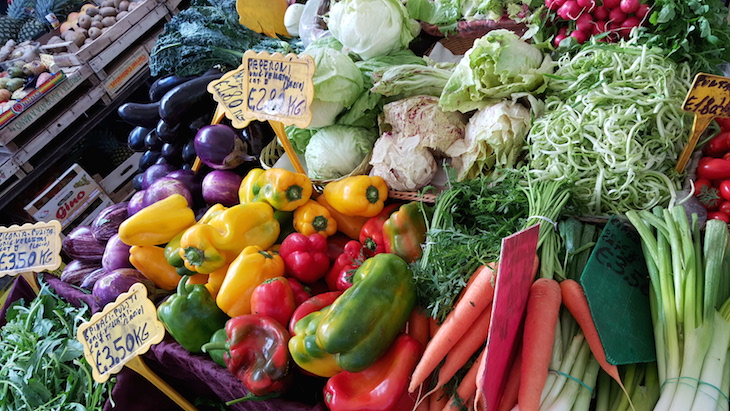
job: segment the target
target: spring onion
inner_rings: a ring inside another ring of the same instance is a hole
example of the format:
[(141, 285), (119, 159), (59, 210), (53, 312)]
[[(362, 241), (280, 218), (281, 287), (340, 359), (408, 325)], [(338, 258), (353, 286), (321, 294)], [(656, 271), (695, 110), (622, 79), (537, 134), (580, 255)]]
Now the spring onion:
[(650, 295), (652, 317), (655, 333), (659, 382), (661, 387), (660, 396), (654, 411), (674, 410), (691, 411), (724, 410), (728, 408), (727, 355), (730, 344), (730, 321), (722, 316), (721, 302), (718, 297), (727, 291), (720, 288), (729, 237), (726, 224), (718, 220), (708, 220), (701, 235), (697, 215), (688, 216), (683, 206), (677, 205), (668, 209), (657, 207), (653, 210), (629, 211), (625, 213), (640, 235), (653, 291)]
[(544, 114), (535, 120), (528, 136), (528, 164), (532, 176), (541, 180), (563, 180), (572, 183), (574, 204), (585, 204), (584, 214), (602, 215), (667, 205), (681, 186), (682, 177), (673, 170), (691, 125), (691, 116), (680, 109), (691, 84), (691, 75), (688, 65), (675, 63), (665, 57), (659, 49), (627, 43), (609, 44), (596, 42), (583, 48), (575, 56), (565, 55), (558, 60), (554, 77), (549, 83)]

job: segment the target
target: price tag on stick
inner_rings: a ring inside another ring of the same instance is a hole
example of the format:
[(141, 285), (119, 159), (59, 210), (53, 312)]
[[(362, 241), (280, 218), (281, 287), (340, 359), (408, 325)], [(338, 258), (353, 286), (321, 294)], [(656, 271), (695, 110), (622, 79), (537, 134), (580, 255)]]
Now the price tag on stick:
[(540, 226), (536, 225), (509, 236), (503, 239), (495, 287), (495, 293), (486, 350), (486, 363), (481, 388), (487, 411), (493, 411), (497, 409), (505, 386), (508, 372), (516, 352), (516, 343), (524, 319), (529, 291), (534, 278), (534, 265)]
[(184, 409), (189, 411), (197, 409), (147, 367), (139, 356), (147, 352), (152, 345), (161, 342), (165, 334), (164, 325), (158, 320), (155, 306), (147, 296), (147, 289), (142, 283), (134, 283), (127, 292), (122, 294), (113, 302), (106, 305), (102, 311), (93, 315), (89, 321), (80, 325), (77, 332), (77, 339), (82, 343), (86, 360), (92, 367), (92, 375), (95, 381), (101, 383), (107, 381), (111, 375), (119, 372), (126, 365), (146, 378)]
[(60, 266), (61, 262), (60, 254), (62, 242), (60, 237), (62, 229), (58, 221), (54, 220), (50, 222), (40, 222), (33, 224), (28, 223), (21, 226), (15, 225), (8, 227), (0, 227), (0, 277), (7, 275), (15, 275), (20, 273), (35, 272), (46, 270), (54, 270)]
[(730, 78), (702, 73), (696, 75), (691, 88), (682, 106), (682, 110), (694, 113), (694, 119), (690, 137), (678, 160), (677, 164), (675, 168), (677, 172), (683, 172), (693, 152), (700, 137), (712, 120), (716, 117), (730, 117)]

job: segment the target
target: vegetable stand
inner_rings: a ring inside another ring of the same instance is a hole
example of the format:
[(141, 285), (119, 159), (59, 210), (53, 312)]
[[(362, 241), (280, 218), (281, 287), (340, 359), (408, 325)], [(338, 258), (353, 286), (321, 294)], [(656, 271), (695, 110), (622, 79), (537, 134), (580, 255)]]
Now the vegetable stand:
[[(154, 81), (145, 100), (122, 103), (116, 113), (131, 127), (127, 146), (141, 157), (128, 197), (66, 234), (62, 251), (68, 263), (59, 275), (41, 275), (64, 298), (98, 312), (133, 285), (146, 288), (166, 337), (142, 356), (151, 368), (200, 409), (282, 410), (610, 410), (727, 409), (729, 386), (730, 287), (722, 274), (728, 267), (729, 180), (727, 77), (722, 74), (730, 53), (713, 45), (730, 39), (727, 7), (717, 0), (704, 7), (687, 7), (663, 0), (545, 1), (533, 6), (519, 1), (456, 5), (449, 1), (342, 0), (327, 5), (311, 0), (304, 5), (282, 1), (267, 9), (255, 0), (211, 0), (192, 3), (174, 15), (139, 54), (131, 50), (127, 62), (146, 55)], [(130, 390), (169, 400), (122, 367), (110, 398), (129, 409), (150, 406)], [(124, 350), (109, 345), (107, 363), (92, 360), (92, 367), (113, 368)], [(698, 22), (699, 32), (683, 23), (691, 18)]]

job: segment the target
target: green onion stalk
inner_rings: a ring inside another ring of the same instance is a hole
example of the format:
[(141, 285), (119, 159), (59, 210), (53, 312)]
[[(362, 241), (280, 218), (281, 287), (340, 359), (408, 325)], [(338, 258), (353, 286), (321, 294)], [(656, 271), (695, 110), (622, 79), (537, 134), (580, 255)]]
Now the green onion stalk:
[(683, 206), (678, 205), (668, 208), (656, 207), (652, 210), (630, 211), (625, 213), (640, 235), (651, 283), (650, 306), (654, 328), (660, 395), (654, 410), (689, 411), (728, 410), (728, 375), (727, 356), (730, 345), (730, 323), (720, 309), (730, 302), (719, 301), (719, 296), (727, 296), (727, 290), (721, 290), (724, 261), (728, 247), (728, 229), (726, 223), (718, 220), (708, 220), (702, 233), (697, 215), (688, 216)]

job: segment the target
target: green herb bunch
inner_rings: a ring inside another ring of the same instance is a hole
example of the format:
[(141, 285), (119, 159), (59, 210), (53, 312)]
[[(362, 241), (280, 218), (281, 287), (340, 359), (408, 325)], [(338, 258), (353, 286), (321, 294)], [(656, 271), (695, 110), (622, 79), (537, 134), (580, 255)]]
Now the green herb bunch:
[(82, 345), (76, 338), (77, 327), (89, 318), (88, 307), (75, 307), (57, 297), (44, 284), (39, 295), (26, 306), (23, 300), (17, 301), (8, 308), (6, 315), (7, 324), (0, 329), (0, 385), (0, 411), (46, 410), (73, 411), (102, 410), (113, 385), (113, 379), (101, 385), (93, 380), (91, 367), (84, 358)]

